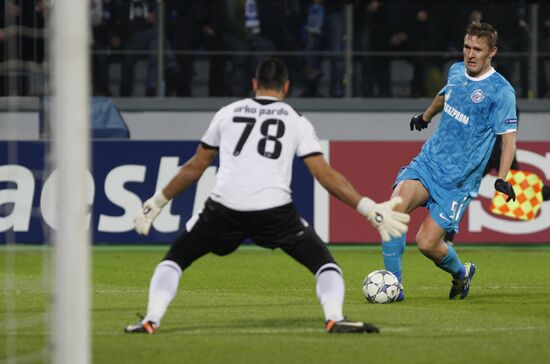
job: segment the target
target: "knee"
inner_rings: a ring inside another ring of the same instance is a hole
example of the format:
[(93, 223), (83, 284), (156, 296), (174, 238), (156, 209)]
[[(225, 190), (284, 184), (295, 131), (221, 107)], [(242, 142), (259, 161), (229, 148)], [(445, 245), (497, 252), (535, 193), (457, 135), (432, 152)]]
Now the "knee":
[(420, 233), (416, 235), (416, 238), (417, 246), (420, 251), (421, 252), (426, 256), (430, 257), (434, 255), (436, 251), (437, 246), (435, 244)]
[(397, 197), (401, 197), (402, 201), (397, 205), (395, 206), (393, 210), (397, 212), (406, 213), (411, 213), (411, 211), (417, 206), (413, 206), (413, 202), (412, 198), (413, 194), (406, 191), (407, 190), (400, 189), (396, 189), (392, 195), (391, 198)]

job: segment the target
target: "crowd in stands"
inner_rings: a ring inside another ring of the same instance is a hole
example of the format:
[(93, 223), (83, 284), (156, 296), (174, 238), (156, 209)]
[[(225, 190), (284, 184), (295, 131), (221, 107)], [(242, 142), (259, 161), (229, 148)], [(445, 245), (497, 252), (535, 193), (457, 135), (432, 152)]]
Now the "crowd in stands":
[[(249, 81), (259, 60), (268, 55), (278, 54), (288, 64), (293, 85), (292, 96), (315, 97), (341, 97), (345, 95), (344, 53), (347, 21), (345, 6), (353, 5), (353, 96), (368, 97), (397, 97), (392, 86), (392, 61), (406, 62), (412, 71), (407, 97), (432, 96), (444, 82), (445, 67), (449, 62), (460, 58), (464, 29), (469, 22), (476, 20), (492, 23), (499, 32), (499, 52), (513, 52), (507, 56), (498, 56), (494, 62), (497, 70), (514, 83), (518, 97), (528, 97), (528, 52), (531, 38), (528, 12), (530, 2), (526, 0), (499, 2), (484, 0), (238, 0), (164, 0), (164, 63), (165, 95), (178, 97), (193, 96), (197, 61), (207, 61), (207, 96), (246, 96), (249, 91)], [(93, 94), (110, 96), (157, 96), (158, 5), (156, 0), (91, 0)], [(40, 63), (44, 60), (44, 38), (28, 30), (44, 28), (46, 12), (45, 0), (1, 0), (0, 33), (0, 54), (3, 66), (0, 72), (0, 95), (8, 94), (8, 61), (15, 59)], [(542, 1), (539, 5), (538, 44), (539, 52), (550, 52), (550, 5)], [(546, 57), (539, 57), (538, 88), (538, 97), (548, 97), (550, 93), (546, 72)], [(24, 72), (18, 72), (17, 94), (26, 95), (30, 94)], [(136, 63), (146, 61), (145, 75), (136, 76)], [(112, 75), (112, 64), (119, 64), (119, 75)], [(144, 82), (142, 95), (137, 92), (136, 82)], [(9, 29), (27, 29), (22, 32)]]
[(45, 0), (24, 1), (0, 0), (0, 96), (9, 95), (27, 95), (31, 93), (30, 86), (30, 77), (32, 69), (44, 61), (45, 53), (45, 35), (43, 31), (48, 10)]

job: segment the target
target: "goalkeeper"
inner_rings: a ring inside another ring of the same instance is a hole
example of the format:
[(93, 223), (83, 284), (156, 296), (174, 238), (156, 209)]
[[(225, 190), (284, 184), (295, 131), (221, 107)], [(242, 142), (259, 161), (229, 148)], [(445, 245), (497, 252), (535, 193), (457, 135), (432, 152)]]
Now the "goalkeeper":
[(323, 310), (326, 330), (330, 333), (376, 333), (379, 329), (371, 324), (343, 319), (344, 282), (341, 269), (332, 256), (326, 245), (309, 225), (298, 214), (292, 202), (290, 186), (292, 165), (295, 154), (302, 159), (313, 175), (330, 193), (358, 211), (379, 231), (383, 240), (400, 237), (407, 230), (408, 214), (392, 211), (401, 199), (395, 198), (380, 204), (360, 195), (345, 177), (328, 165), (324, 158), (312, 124), (282, 100), (289, 90), (288, 69), (280, 60), (271, 58), (263, 61), (258, 66), (253, 84), (256, 97), (240, 100), (220, 109), (214, 117), (195, 153), (165, 187), (144, 203), (135, 221), (136, 232), (147, 235), (153, 221), (166, 203), (197, 181), (219, 152), (220, 163), (216, 184), (201, 213), (188, 221), (183, 232), (177, 237), (164, 258), (156, 267), (150, 283), (147, 313), (143, 320), (124, 329), (129, 333), (155, 333), (165, 312), (176, 293), (181, 275), (193, 262), (208, 253), (227, 255), (236, 250), (244, 239), (250, 238), (257, 245), (271, 249), (279, 248), (307, 268), (315, 277), (317, 294)]
[[(491, 170), (495, 170), (498, 174), (500, 161), (502, 150), (502, 141), (500, 136), (497, 136), (496, 141), (490, 156), (489, 160), (485, 169), (483, 173), (483, 176), (487, 175)], [(542, 191), (542, 198), (544, 202), (550, 200), (550, 186), (544, 184)], [(445, 240), (450, 243), (452, 243), (454, 239), (455, 233), (454, 231), (448, 231), (445, 236)], [(510, 168), (516, 170), (521, 170), (515, 154)], [(519, 115), (520, 117), (519, 109), (516, 108), (516, 112), (518, 119), (518, 126), (519, 124)]]
[[(398, 207), (398, 211), (409, 213), (421, 206), (428, 207), (429, 213), (421, 225), (415, 239), (419, 250), (440, 268), (452, 276), (449, 298), (464, 298), (468, 295), (472, 278), (477, 268), (471, 261), (463, 264), (453, 246), (444, 242), (445, 232), (458, 231), (458, 224), (473, 195), (477, 193), (485, 167), (497, 135), (501, 135), (502, 151), (499, 163), (499, 171), (495, 189), (508, 195), (508, 200), (515, 198), (511, 184), (504, 180), (514, 157), (517, 127), (515, 92), (509, 82), (492, 67), (491, 60), (496, 55), (497, 32), (490, 24), (473, 22), (466, 29), (463, 48), (463, 62), (454, 63), (449, 70), (447, 83), (423, 114), (415, 115), (410, 122), (411, 131), (425, 129), (435, 115), (442, 112), (438, 128), (423, 146), (421, 151), (408, 166), (401, 169), (394, 184), (393, 197), (402, 197), (403, 201)], [(402, 257), (407, 237), (402, 236), (383, 243), (382, 248), (385, 267), (402, 281)], [(405, 299), (404, 289), (397, 300)]]

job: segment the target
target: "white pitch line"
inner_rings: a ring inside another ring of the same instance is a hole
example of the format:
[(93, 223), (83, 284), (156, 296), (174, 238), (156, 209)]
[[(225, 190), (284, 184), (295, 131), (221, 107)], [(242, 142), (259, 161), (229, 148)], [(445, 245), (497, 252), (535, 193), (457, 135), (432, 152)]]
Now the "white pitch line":
[[(48, 314), (42, 314), (27, 315), (23, 318), (18, 318), (12, 319), (16, 325), (16, 329), (26, 328), (40, 326), (45, 324), (50, 323), (51, 319)], [(0, 327), (8, 327), (7, 320), (2, 320), (4, 321), (0, 321)]]
[(32, 363), (37, 363), (42, 362), (48, 358), (50, 355), (46, 348), (42, 351), (36, 352), (23, 354), (21, 355), (17, 355), (14, 357), (7, 358), (6, 361), (0, 361), (1, 364), (15, 363), (19, 364)]

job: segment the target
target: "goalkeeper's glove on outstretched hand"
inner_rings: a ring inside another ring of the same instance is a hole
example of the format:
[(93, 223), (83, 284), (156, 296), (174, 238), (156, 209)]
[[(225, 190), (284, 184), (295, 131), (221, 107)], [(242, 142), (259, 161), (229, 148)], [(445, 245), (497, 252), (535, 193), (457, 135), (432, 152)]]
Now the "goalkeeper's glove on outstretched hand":
[(411, 217), (406, 213), (397, 212), (392, 210), (402, 201), (401, 197), (395, 197), (383, 203), (378, 204), (367, 197), (363, 197), (359, 202), (357, 206), (357, 211), (368, 219), (371, 224), (379, 231), (383, 241), (388, 241), (392, 238), (397, 238), (402, 236), (408, 229), (407, 224)]
[(155, 195), (143, 203), (142, 209), (138, 213), (134, 220), (136, 232), (141, 235), (148, 235), (149, 231), (154, 220), (158, 215), (161, 211), (164, 206), (168, 203), (168, 199), (163, 195), (162, 190), (160, 190), (155, 193)]
[(423, 117), (423, 113), (421, 114), (416, 114), (411, 118), (410, 125), (410, 130), (412, 131), (415, 129), (419, 131), (428, 127), (428, 122), (424, 121)]
[(516, 200), (516, 196), (515, 192), (511, 183), (499, 178), (495, 182), (494, 186), (496, 191), (506, 194), (508, 197), (505, 202), (509, 202), (511, 200)]

